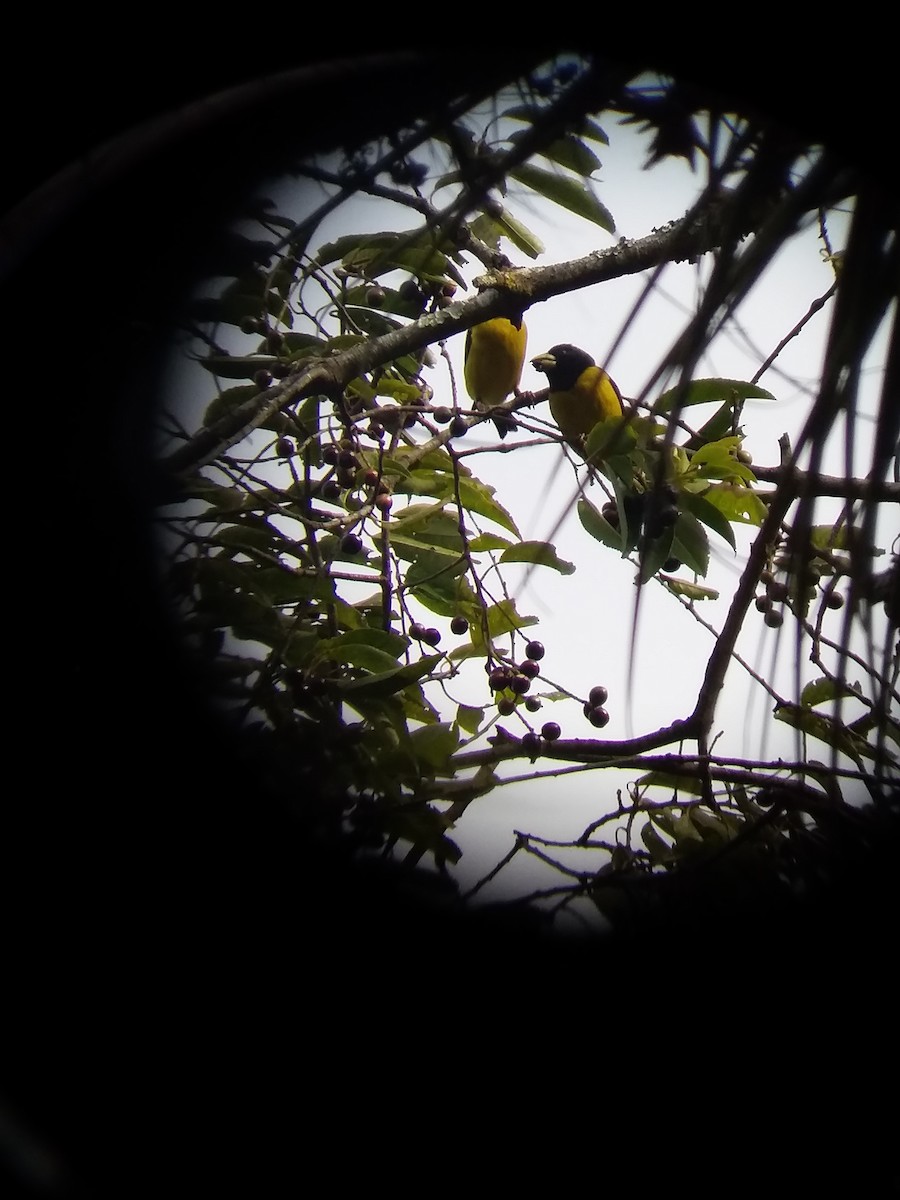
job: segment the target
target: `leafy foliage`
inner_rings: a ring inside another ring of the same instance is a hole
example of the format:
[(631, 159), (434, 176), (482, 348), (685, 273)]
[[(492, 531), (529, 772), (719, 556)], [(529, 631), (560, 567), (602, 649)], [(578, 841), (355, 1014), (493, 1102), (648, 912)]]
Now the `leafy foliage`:
[[(573, 117), (566, 100), (595, 67), (565, 59), (492, 113), (471, 112), (445, 125), (424, 122), (405, 139), (304, 168), (329, 198), (298, 222), (269, 202), (256, 214), (253, 235), (236, 235), (217, 275), (230, 281), (192, 303), (189, 319), (206, 347), (197, 359), (219, 389), (202, 414), (203, 434), (230, 420), (240, 424), (209, 459), (179, 432), (180, 500), (162, 512), (170, 550), (168, 584), (197, 657), (216, 668), (221, 700), (236, 728), (316, 764), (330, 833), (361, 849), (397, 852), (447, 871), (463, 853), (449, 832), (469, 804), (500, 786), (505, 761), (586, 763), (632, 770), (626, 795), (569, 848), (597, 854), (601, 865), (579, 870), (549, 857), (536, 836), (518, 834), (513, 853), (533, 853), (562, 874), (560, 904), (584, 898), (614, 924), (635, 908), (636, 881), (728, 871), (737, 891), (801, 887), (816, 843), (833, 827), (853, 833), (857, 817), (844, 786), (863, 783), (873, 804), (882, 803), (897, 775), (896, 665), (860, 662), (863, 683), (845, 683), (846, 639), (825, 637), (838, 583), (849, 580), (855, 618), (865, 621), (874, 557), (866, 494), (835, 524), (812, 526), (808, 515), (809, 489), (786, 469), (772, 490), (744, 450), (743, 404), (777, 399), (755, 381), (694, 377), (683, 346), (680, 381), (596, 426), (584, 443), (576, 513), (601, 557), (612, 553), (631, 562), (639, 585), (658, 583), (689, 610), (719, 594), (705, 583), (714, 551), (736, 552), (747, 530), (755, 538), (721, 646), (727, 662), (757, 584), (767, 585), (756, 606), (772, 626), (788, 615), (810, 640), (821, 676), (802, 685), (796, 700), (778, 699), (775, 717), (832, 752), (831, 761), (740, 765), (710, 754), (717, 688), (710, 683), (687, 720), (625, 743), (548, 738), (531, 726), (536, 705), (574, 697), (546, 679), (526, 649), (539, 619), (518, 609), (512, 572), (534, 569), (578, 579), (583, 564), (566, 561), (551, 542), (528, 538), (505, 500), (468, 465), (464, 434), (483, 420), (425, 382), (436, 317), (452, 309), (465, 329), (486, 314), (458, 296), (470, 290), (474, 262), (488, 270), (504, 304), (527, 308), (529, 295), (516, 290), (504, 243), (537, 260), (544, 245), (521, 219), (536, 197), (611, 234), (616, 226), (595, 182), (607, 117), (646, 115), (644, 84), (619, 89), (606, 112)], [(355, 190), (380, 198), (380, 216), (399, 211), (403, 228), (344, 234), (313, 244), (336, 199)], [(754, 182), (752, 146), (768, 146), (766, 130), (723, 121), (735, 152), (725, 168), (692, 122), (691, 156), (706, 153), (710, 175)], [(731, 289), (740, 288), (746, 209), (719, 247)], [(473, 661), (485, 669), (481, 703), (454, 703), (454, 684)], [(348, 365), (345, 381), (308, 383), (311, 371)], [(765, 203), (791, 210), (795, 190), (780, 182)], [(602, 705), (577, 696), (593, 726), (603, 728)], [(700, 404), (716, 407), (696, 430), (686, 419)], [(708, 337), (709, 313), (685, 332)], [(390, 338), (411, 331), (416, 335), (396, 354)], [(522, 413), (540, 398), (521, 396), (508, 407)], [(652, 751), (695, 741), (698, 753)], [(587, 498), (588, 485), (604, 490), (605, 504)], [(521, 735), (497, 724), (514, 717)]]

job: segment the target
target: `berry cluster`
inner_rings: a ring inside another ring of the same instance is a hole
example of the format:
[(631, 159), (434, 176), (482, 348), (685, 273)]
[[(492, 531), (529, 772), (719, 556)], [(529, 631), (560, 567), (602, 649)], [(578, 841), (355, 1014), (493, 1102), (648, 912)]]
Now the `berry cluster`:
[[(531, 687), (532, 682), (540, 673), (539, 661), (544, 655), (545, 651), (542, 642), (531, 640), (526, 646), (526, 658), (517, 665), (487, 662), (485, 668), (488, 673), (489, 686), (493, 692), (506, 692), (512, 695), (501, 695), (497, 702), (499, 715), (508, 716), (514, 711), (519, 698), (525, 697)], [(535, 697), (528, 697), (525, 701), (525, 707), (533, 713), (541, 707), (540, 700)]]
[[(760, 580), (765, 590), (756, 596), (755, 607), (763, 616), (765, 624), (772, 628), (779, 628), (783, 623), (783, 609), (785, 605), (801, 616), (805, 616), (811, 603), (817, 596), (819, 586), (824, 588), (824, 603), (829, 609), (837, 610), (843, 607), (844, 595), (834, 587), (833, 581), (827, 585), (822, 583), (822, 568), (815, 561), (802, 563), (800, 572), (794, 575), (786, 574), (784, 580), (779, 580), (773, 570), (769, 568), (762, 570)], [(777, 557), (773, 564), (776, 570), (788, 572), (790, 568), (790, 561), (783, 557)]]
[(610, 719), (608, 711), (603, 707), (608, 698), (608, 689), (600, 684), (591, 689), (588, 699), (583, 706), (583, 712), (592, 725), (598, 728), (604, 728)]

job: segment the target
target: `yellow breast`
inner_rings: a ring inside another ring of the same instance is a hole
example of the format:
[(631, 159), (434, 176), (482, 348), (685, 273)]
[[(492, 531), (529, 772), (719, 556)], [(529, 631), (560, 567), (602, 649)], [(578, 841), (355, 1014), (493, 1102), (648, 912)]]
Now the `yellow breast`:
[(601, 368), (594, 366), (586, 369), (572, 388), (566, 391), (550, 392), (549, 403), (552, 415), (560, 430), (567, 439), (576, 443), (588, 434), (597, 422), (611, 416), (622, 415), (622, 405), (618, 389), (608, 374)]
[(527, 332), (524, 322), (514, 323), (505, 318), (495, 318), (470, 329), (467, 334), (465, 360), (465, 380), (468, 393), (475, 403), (489, 408), (501, 404), (518, 386), (526, 352)]

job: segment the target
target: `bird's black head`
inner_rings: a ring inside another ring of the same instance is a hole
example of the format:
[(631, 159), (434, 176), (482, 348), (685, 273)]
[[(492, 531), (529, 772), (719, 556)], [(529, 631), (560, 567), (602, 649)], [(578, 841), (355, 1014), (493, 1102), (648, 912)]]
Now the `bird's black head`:
[(588, 367), (595, 365), (594, 359), (586, 352), (571, 344), (558, 344), (546, 352), (532, 359), (532, 365), (547, 376), (549, 386), (552, 390), (561, 391), (572, 387), (584, 370)]

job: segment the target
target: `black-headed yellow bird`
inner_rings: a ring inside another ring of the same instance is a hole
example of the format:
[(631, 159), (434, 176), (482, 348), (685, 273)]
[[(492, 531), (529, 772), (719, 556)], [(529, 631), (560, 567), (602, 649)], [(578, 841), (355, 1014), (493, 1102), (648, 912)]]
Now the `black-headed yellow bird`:
[[(527, 335), (526, 327), (521, 317), (512, 321), (504, 317), (497, 317), (468, 329), (466, 338), (464, 372), (467, 391), (477, 409), (487, 411), (502, 403), (511, 394), (516, 392), (525, 358)], [(502, 413), (492, 417), (501, 438), (516, 427), (514, 419), (508, 414)]]
[(551, 413), (562, 434), (574, 446), (579, 449), (585, 437), (599, 420), (623, 414), (622, 399), (618, 388), (606, 371), (597, 365), (588, 353), (571, 344), (559, 344), (531, 360), (533, 367), (546, 375), (550, 391), (549, 402)]

